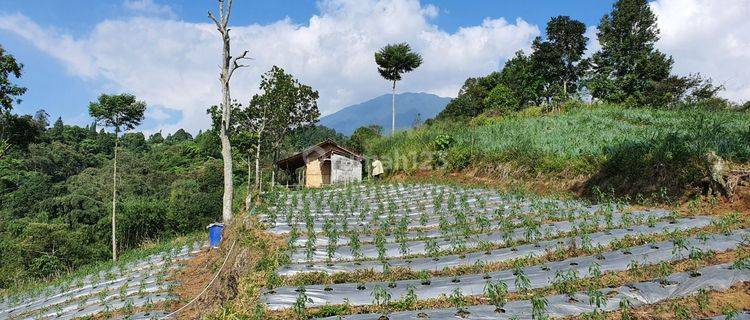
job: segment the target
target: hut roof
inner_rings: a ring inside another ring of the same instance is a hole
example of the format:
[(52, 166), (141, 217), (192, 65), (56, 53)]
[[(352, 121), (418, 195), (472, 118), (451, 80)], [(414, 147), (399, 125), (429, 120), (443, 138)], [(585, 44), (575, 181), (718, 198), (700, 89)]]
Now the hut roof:
[(300, 152), (278, 161), (277, 162), (278, 168), (290, 169), (294, 169), (305, 166), (306, 162), (316, 159), (327, 157), (332, 154), (336, 154), (360, 161), (364, 160), (362, 156), (344, 147), (329, 139), (327, 139), (317, 144), (309, 147)]

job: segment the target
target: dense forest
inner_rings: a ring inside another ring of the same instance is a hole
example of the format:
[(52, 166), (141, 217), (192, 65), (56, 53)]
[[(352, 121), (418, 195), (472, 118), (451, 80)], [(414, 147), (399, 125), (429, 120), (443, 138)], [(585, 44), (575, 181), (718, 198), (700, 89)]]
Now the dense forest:
[[(111, 253), (109, 240), (111, 236), (112, 172), (115, 135), (94, 123), (84, 127), (65, 124), (61, 118), (51, 123), (47, 112), (39, 111), (33, 115), (19, 115), (11, 112), (12, 104), (20, 97), (5, 90), (9, 103), (0, 116), (0, 223), (0, 288), (6, 288), (30, 279), (50, 277), (89, 263), (108, 259)], [(119, 138), (118, 161), (117, 240), (120, 250), (136, 247), (144, 243), (203, 229), (207, 224), (221, 219), (222, 165), (218, 136), (214, 130), (201, 131), (195, 137), (181, 129), (164, 137), (160, 132), (147, 136), (140, 132), (127, 132)], [(347, 143), (347, 137), (323, 126), (304, 126), (291, 131), (280, 148), (282, 155), (324, 139)], [(247, 166), (237, 166), (234, 179), (239, 183), (247, 184)], [(237, 188), (236, 207), (242, 208), (246, 188)], [(5, 72), (5, 88), (12, 87)], [(239, 148), (237, 158), (243, 158)], [(12, 55), (5, 54), (6, 60)]]

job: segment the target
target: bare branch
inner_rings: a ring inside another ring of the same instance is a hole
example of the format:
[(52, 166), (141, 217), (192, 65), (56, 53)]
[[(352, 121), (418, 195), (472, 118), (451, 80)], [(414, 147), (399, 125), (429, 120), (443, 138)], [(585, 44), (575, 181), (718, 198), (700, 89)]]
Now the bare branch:
[(224, 23), (224, 28), (226, 28), (228, 24), (229, 16), (231, 13), (232, 8), (233, 0), (228, 0), (227, 10)]
[(247, 56), (249, 52), (248, 50), (245, 50), (242, 54), (236, 57), (232, 60), (232, 67), (230, 71), (229, 70), (229, 75), (228, 79), (231, 79), (233, 72), (238, 69), (240, 68), (247, 67), (249, 66), (241, 64), (237, 61), (242, 60), (254, 60), (250, 57), (247, 57)]
[(208, 11), (208, 16), (215, 24), (219, 30), (221, 33), (222, 31), (221, 26), (219, 22), (215, 17), (211, 11)]

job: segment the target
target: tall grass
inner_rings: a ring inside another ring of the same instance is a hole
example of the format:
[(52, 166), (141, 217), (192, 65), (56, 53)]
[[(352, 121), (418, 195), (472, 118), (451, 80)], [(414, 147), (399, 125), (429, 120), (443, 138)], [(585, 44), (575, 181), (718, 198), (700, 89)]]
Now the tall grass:
[(536, 112), (475, 121), (471, 124), (442, 122), (399, 133), (392, 137), (382, 138), (369, 144), (367, 151), (373, 154), (386, 155), (428, 152), (434, 151), (432, 142), (440, 135), (448, 135), (455, 141), (448, 152), (469, 152), (471, 164), (489, 164), (501, 162), (513, 164), (532, 173), (603, 174), (648, 175), (651, 169), (644, 170), (643, 166), (660, 166), (659, 170), (679, 169), (674, 166), (690, 163), (695, 167), (703, 155), (709, 150), (714, 150), (723, 158), (736, 162), (750, 162), (750, 114), (744, 112), (704, 110), (664, 110), (641, 108), (627, 108), (611, 105), (592, 105), (552, 114)]

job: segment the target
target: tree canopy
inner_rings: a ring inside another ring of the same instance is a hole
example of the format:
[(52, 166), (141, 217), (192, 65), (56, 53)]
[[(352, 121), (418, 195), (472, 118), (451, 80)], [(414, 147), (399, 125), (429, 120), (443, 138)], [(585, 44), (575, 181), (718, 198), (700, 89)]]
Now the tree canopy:
[(670, 75), (673, 62), (672, 58), (654, 48), (659, 32), (656, 22), (656, 15), (651, 11), (647, 0), (618, 0), (613, 7), (613, 11), (602, 18), (599, 25), (598, 40), (602, 48), (592, 56), (592, 62), (593, 70), (589, 88), (593, 97), (609, 102), (621, 103), (630, 101), (635, 104), (648, 105), (652, 102), (648, 97), (658, 83), (667, 79)]
[(399, 43), (397, 44), (390, 44), (385, 46), (375, 53), (375, 60), (378, 66), (378, 71), (383, 78), (390, 81), (400, 81), (402, 78), (402, 74), (412, 71), (421, 65), (422, 61), (422, 57), (418, 54), (413, 52), (408, 43)]
[(12, 109), (14, 103), (20, 103), (20, 96), (26, 92), (26, 88), (17, 85), (11, 82), (11, 77), (20, 78), (23, 67), (23, 64), (17, 62), (13, 55), (8, 54), (0, 44), (0, 109), (8, 110)]
[(116, 133), (133, 129), (142, 121), (146, 106), (144, 102), (136, 100), (135, 96), (128, 94), (123, 94), (111, 95), (103, 94), (98, 97), (97, 102), (90, 103), (89, 108), (90, 115), (100, 124), (114, 128)]

